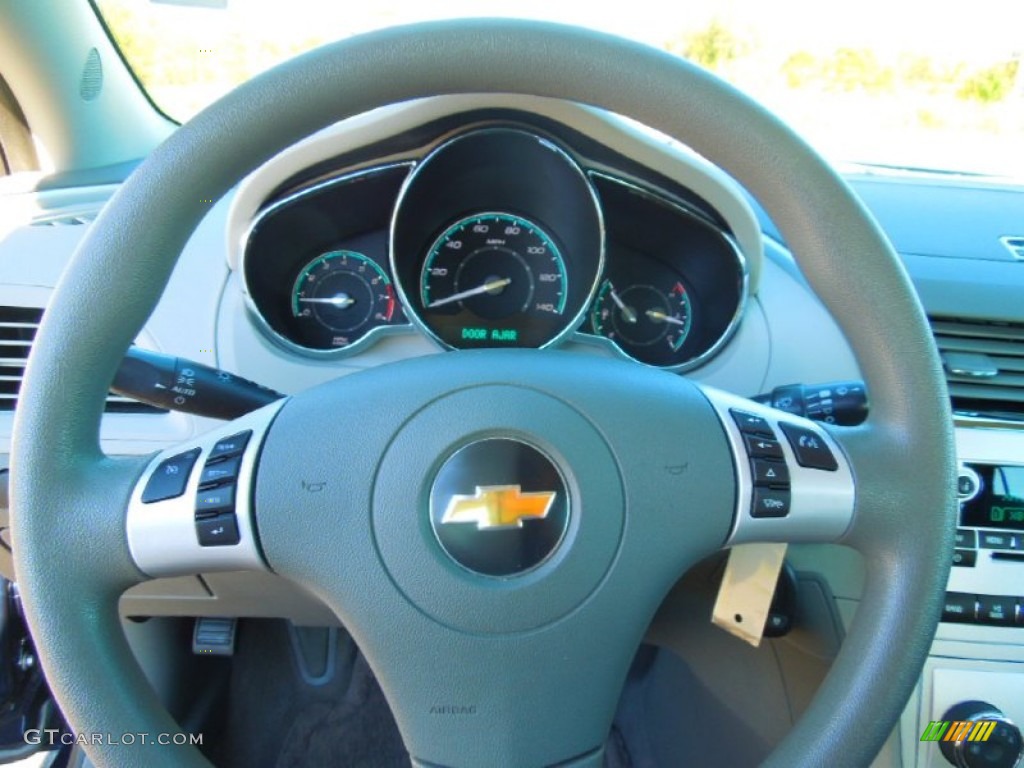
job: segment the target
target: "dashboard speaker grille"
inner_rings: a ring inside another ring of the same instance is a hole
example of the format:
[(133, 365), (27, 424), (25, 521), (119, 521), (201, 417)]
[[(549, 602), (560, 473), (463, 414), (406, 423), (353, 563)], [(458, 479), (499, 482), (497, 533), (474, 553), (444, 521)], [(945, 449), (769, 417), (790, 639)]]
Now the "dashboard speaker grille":
[[(26, 364), (43, 312), (41, 308), (27, 307), (0, 306), (0, 411), (14, 411)], [(111, 393), (107, 398), (105, 411), (109, 413), (126, 413), (147, 414), (166, 413), (165, 410)]]
[(97, 98), (102, 91), (103, 81), (103, 74), (102, 61), (99, 53), (96, 48), (91, 48), (87, 55), (80, 82), (80, 96), (85, 101), (91, 101)]
[(942, 358), (954, 411), (965, 415), (1024, 420), (1024, 324), (1005, 322), (932, 317), (931, 322), (932, 330)]

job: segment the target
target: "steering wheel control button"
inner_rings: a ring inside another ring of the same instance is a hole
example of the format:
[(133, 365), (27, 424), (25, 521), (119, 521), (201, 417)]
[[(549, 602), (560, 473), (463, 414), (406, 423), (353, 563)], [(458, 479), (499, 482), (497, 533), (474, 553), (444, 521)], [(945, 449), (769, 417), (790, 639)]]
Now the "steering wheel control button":
[(950, 592), (946, 594), (942, 612), (942, 622), (971, 623), (976, 622), (977, 612), (977, 599), (975, 595)]
[(169, 458), (161, 462), (152, 473), (141, 496), (142, 503), (151, 503), (179, 497), (184, 493), (187, 486), (191, 471), (200, 454), (200, 449), (196, 448)]
[(736, 409), (730, 409), (731, 414), (741, 432), (745, 434), (760, 436), (774, 439), (775, 435), (767, 421), (762, 417)]
[(781, 446), (777, 440), (764, 438), (752, 435), (744, 434), (744, 441), (748, 455), (752, 458), (785, 459)]
[(196, 521), (196, 531), (199, 544), (204, 547), (237, 545), (240, 541), (240, 537), (235, 516), (232, 512), (202, 519)]
[(781, 421), (779, 425), (788, 440), (801, 467), (831, 471), (836, 471), (838, 467), (838, 462), (820, 434), (810, 429)]
[(199, 482), (200, 488), (205, 488), (235, 481), (237, 478), (241, 459), (240, 455), (228, 459), (214, 462), (207, 462), (202, 471)]
[(784, 517), (790, 512), (791, 496), (789, 490), (780, 490), (758, 487), (753, 488), (751, 515), (756, 518), (773, 518)]
[(953, 554), (952, 565), (960, 567), (974, 567), (976, 564), (977, 550), (971, 549), (956, 549)]
[(790, 475), (785, 462), (755, 458), (751, 460), (751, 471), (756, 486), (781, 488), (789, 488), (790, 482)]
[(955, 545), (959, 548), (977, 548), (977, 532), (972, 529), (961, 529), (956, 529), (955, 540)]
[(234, 512), (235, 506), (235, 489), (232, 484), (199, 491), (196, 498), (195, 514), (197, 519), (204, 517), (208, 517), (225, 512)]
[(247, 430), (220, 440), (215, 444), (210, 453), (207, 460), (209, 462), (242, 454), (251, 436), (252, 432)]
[(569, 502), (567, 485), (554, 462), (538, 449), (521, 441), (503, 438), (482, 440), (463, 447), (447, 459), (435, 478), (430, 499), (431, 523), (438, 541), (447, 554), (466, 569), (489, 576), (508, 577), (534, 569), (550, 557), (564, 538), (569, 522)]

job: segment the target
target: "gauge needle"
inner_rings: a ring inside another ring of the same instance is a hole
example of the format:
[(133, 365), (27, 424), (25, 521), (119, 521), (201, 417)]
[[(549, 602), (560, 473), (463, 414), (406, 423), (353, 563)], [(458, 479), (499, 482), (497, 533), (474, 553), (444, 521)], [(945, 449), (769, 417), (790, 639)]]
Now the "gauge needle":
[(666, 314), (660, 311), (651, 309), (646, 311), (645, 313), (648, 318), (657, 322), (661, 322), (684, 326), (686, 325), (685, 321), (679, 319), (675, 317)]
[(637, 321), (637, 317), (634, 310), (623, 302), (614, 289), (611, 289), (610, 294), (614, 302), (620, 310), (625, 321), (631, 324), (635, 324)]
[(299, 302), (306, 303), (312, 303), (329, 304), (337, 308), (346, 308), (357, 302), (347, 294), (340, 294), (333, 297), (325, 298), (299, 298)]
[(495, 292), (508, 285), (512, 282), (511, 277), (491, 280), (474, 288), (459, 292), (445, 298), (434, 301), (427, 305), (427, 308), (435, 308), (467, 298), (484, 293), (491, 292)]

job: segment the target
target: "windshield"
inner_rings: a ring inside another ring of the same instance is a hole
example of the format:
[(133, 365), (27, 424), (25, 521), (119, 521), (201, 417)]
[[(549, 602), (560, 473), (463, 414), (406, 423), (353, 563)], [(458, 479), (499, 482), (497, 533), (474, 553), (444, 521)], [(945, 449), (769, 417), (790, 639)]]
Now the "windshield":
[(1019, 0), (973, 0), (969, 3), (946, 0), (864, 0), (843, 4), (806, 0), (697, 0), (668, 4), (660, 0), (635, 0), (613, 4), (519, 0), (512, 13), (509, 3), (490, 0), (436, 0), (428, 2), (327, 3), (321, 0), (96, 0), (97, 7), (130, 66), (155, 103), (175, 120), (184, 121), (231, 88), (281, 60), (331, 40), (394, 24), (464, 16), (516, 16), (577, 24), (629, 37), (689, 58), (719, 74), (773, 110), (835, 163), (849, 162), (901, 168), (1024, 177), (1024, 4)]

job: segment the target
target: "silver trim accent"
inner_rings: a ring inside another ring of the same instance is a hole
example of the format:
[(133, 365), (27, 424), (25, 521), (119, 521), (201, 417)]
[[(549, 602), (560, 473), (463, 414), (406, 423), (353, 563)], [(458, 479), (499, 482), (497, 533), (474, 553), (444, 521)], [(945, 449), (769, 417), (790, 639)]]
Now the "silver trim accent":
[[(855, 502), (855, 485), (848, 459), (839, 445), (821, 424), (785, 413), (713, 388), (701, 386), (703, 392), (717, 412), (731, 447), (736, 474), (737, 506), (732, 528), (726, 546), (750, 542), (835, 542), (847, 532), (853, 521)], [(750, 513), (754, 485), (748, 456), (740, 430), (729, 412), (731, 407), (763, 417), (772, 428), (782, 449), (790, 476), (791, 504), (788, 516), (780, 518), (753, 518)], [(786, 437), (779, 428), (780, 420), (814, 431), (831, 450), (839, 466), (836, 472), (806, 468), (799, 465)]]
[[(519, 126), (497, 124), (461, 132), (437, 145), (426, 154), (406, 178), (399, 192), (393, 212), (389, 232), (389, 265), (399, 297), (407, 316), (417, 328), (440, 348), (446, 350), (456, 350), (460, 348), (448, 345), (435, 334), (420, 316), (415, 304), (411, 302), (398, 276), (395, 237), (397, 220), (406, 196), (419, 173), (437, 154), (452, 144), (471, 136), (483, 133), (506, 132), (520, 133), (535, 140), (545, 148), (561, 156), (580, 176), (593, 204), (598, 221), (600, 246), (594, 280), (579, 310), (566, 324), (563, 330), (538, 348), (543, 349), (557, 346), (572, 337), (584, 320), (602, 279), (606, 262), (606, 235), (603, 212), (598, 195), (587, 173), (573, 155), (549, 138)], [(425, 257), (426, 253), (411, 255), (415, 258)], [(472, 216), (474, 212), (464, 212), (465, 217)], [(530, 219), (535, 214), (528, 212), (525, 216)]]
[[(268, 430), (287, 399), (282, 399), (226, 424), (200, 437), (174, 446), (155, 455), (138, 481), (129, 502), (126, 518), (127, 539), (132, 558), (141, 571), (152, 577), (183, 575), (205, 572), (239, 570), (268, 570), (262, 558), (256, 534), (252, 497), (257, 462)], [(249, 429), (253, 432), (242, 455), (236, 487), (236, 513), (240, 542), (234, 546), (200, 547), (196, 536), (194, 515), (200, 475), (207, 458), (216, 441)], [(140, 499), (149, 479), (161, 461), (194, 448), (200, 448), (201, 453), (194, 465), (183, 495), (172, 499), (145, 504)]]
[[(738, 305), (723, 334), (704, 352), (682, 363), (669, 366), (655, 366), (635, 358), (620, 348), (614, 341), (603, 336), (582, 331), (576, 333), (574, 340), (609, 349), (619, 357), (651, 367), (679, 373), (690, 371), (702, 366), (708, 362), (721, 351), (736, 332), (745, 314), (750, 294), (749, 285), (750, 277), (747, 259), (734, 238), (728, 233), (695, 211), (683, 201), (676, 199), (662, 190), (656, 190), (602, 171), (589, 170), (587, 174), (622, 186), (643, 196), (674, 209), (683, 215), (710, 229), (721, 237), (735, 258), (740, 278)], [(587, 308), (588, 315), (596, 295), (592, 295)]]
[(954, 414), (954, 426), (958, 428), (984, 430), (993, 430), (1024, 431), (1024, 417), (1020, 420), (1011, 420), (988, 416), (984, 417), (969, 416)]
[(1014, 259), (1019, 260), (1024, 260), (1024, 236), (1002, 236), (1000, 241), (1010, 252)]
[[(269, 215), (299, 200), (328, 188), (360, 178), (405, 168), (409, 172), (417, 165), (411, 161), (400, 161), (366, 168), (332, 177), (284, 197), (257, 213), (247, 227), (242, 237), (239, 265), (244, 305), (259, 330), (278, 346), (290, 352), (317, 360), (334, 360), (351, 356), (375, 344), (380, 338), (411, 332), (414, 324), (404, 323), (374, 327), (359, 339), (344, 347), (324, 350), (306, 347), (296, 343), (279, 333), (267, 322), (252, 296), (246, 269), (249, 243), (257, 226)], [(389, 254), (387, 262), (393, 283), (397, 285)], [(402, 308), (405, 312), (408, 308), (403, 301)], [(390, 237), (387, 245), (390, 251)]]

